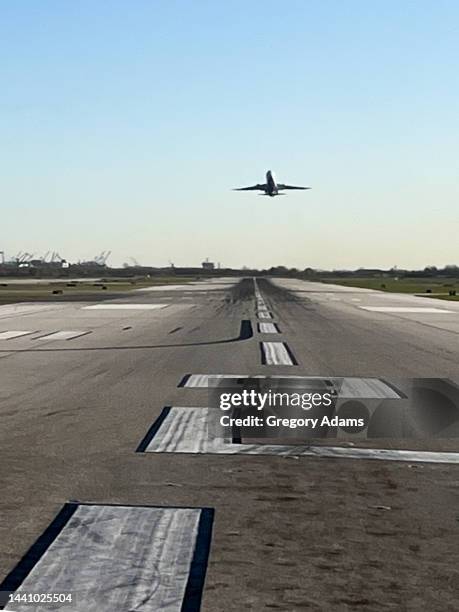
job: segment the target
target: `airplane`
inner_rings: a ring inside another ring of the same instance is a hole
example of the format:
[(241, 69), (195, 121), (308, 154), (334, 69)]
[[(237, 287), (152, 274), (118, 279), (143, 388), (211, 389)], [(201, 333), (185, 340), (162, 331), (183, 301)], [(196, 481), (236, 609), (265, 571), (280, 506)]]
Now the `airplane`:
[(279, 195), (286, 195), (278, 192), (281, 190), (303, 190), (310, 189), (310, 187), (295, 186), (277, 183), (275, 177), (271, 170), (268, 170), (266, 174), (266, 184), (257, 184), (252, 186), (240, 188), (232, 189), (236, 191), (240, 191), (259, 190), (265, 192), (257, 195), (267, 195), (272, 197)]

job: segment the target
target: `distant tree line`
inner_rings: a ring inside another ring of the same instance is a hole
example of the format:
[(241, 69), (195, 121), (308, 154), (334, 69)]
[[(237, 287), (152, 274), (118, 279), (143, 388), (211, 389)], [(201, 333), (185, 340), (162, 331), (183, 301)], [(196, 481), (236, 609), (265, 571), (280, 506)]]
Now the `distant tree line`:
[(297, 278), (307, 278), (311, 279), (332, 277), (336, 278), (340, 277), (345, 278), (370, 278), (374, 277), (395, 278), (411, 277), (418, 278), (431, 278), (436, 277), (455, 278), (459, 278), (459, 266), (451, 264), (440, 268), (433, 266), (428, 266), (421, 270), (413, 270), (394, 268), (388, 270), (368, 268), (361, 268), (354, 270), (319, 270), (308, 267), (303, 270), (295, 268), (288, 268), (285, 266), (275, 266), (265, 270), (256, 272), (263, 275), (288, 277)]

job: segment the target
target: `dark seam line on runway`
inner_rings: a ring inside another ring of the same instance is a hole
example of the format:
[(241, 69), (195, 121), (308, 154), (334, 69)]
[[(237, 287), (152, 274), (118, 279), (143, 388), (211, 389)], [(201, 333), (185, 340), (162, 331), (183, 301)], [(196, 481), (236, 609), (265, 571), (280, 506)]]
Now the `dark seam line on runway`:
[(154, 422), (150, 428), (147, 433), (138, 446), (135, 452), (139, 453), (141, 452), (145, 452), (147, 448), (159, 430), (164, 421), (170, 413), (171, 407), (167, 406), (168, 407), (164, 407), (158, 418)]
[[(232, 443), (235, 444), (241, 444), (242, 442), (241, 430), (240, 426), (232, 425)], [(231, 416), (235, 418), (242, 418), (242, 412), (241, 408), (233, 408), (232, 414)]]
[(188, 578), (181, 609), (181, 612), (199, 612), (201, 605), (206, 573), (210, 551), (214, 516), (215, 512), (213, 508), (202, 508), (200, 514), (194, 552), (190, 567)]
[[(69, 521), (77, 509), (78, 504), (74, 503), (66, 503), (43, 533), (29, 549), (16, 566), (7, 576), (0, 585), (0, 592), (14, 592), (22, 583), (58, 536)], [(0, 609), (4, 609), (7, 604), (0, 601)]]
[(289, 346), (285, 341), (284, 343), (283, 343), (286, 349), (286, 350), (290, 357), (294, 365), (298, 366), (299, 365), (298, 362)]
[(266, 357), (265, 352), (263, 346), (263, 342), (260, 342), (259, 344), (260, 356), (262, 365), (267, 365), (266, 361)]
[(176, 328), (175, 328), (169, 332), (168, 333), (169, 335), (175, 333), (180, 330), (182, 329), (182, 327), (178, 327)]
[(13, 349), (0, 349), (0, 353), (10, 353), (45, 352), (85, 351), (124, 350), (133, 350), (188, 347), (195, 346), (207, 346), (230, 343), (250, 339), (253, 335), (252, 326), (250, 320), (243, 320), (241, 323), (240, 333), (238, 337), (228, 339), (212, 341), (177, 344), (127, 346), (99, 347), (59, 348)]
[(192, 375), (191, 373), (184, 375), (177, 386), (178, 388), (183, 387), (184, 387), (189, 379)]

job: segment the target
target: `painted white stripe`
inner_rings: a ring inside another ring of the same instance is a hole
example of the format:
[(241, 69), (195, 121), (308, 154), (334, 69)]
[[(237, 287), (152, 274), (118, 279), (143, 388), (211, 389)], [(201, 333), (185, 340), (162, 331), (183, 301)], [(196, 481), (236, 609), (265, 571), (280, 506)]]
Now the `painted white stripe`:
[(209, 446), (209, 434), (208, 427), (210, 417), (218, 411), (211, 411), (207, 408), (198, 408), (194, 407), (190, 408), (172, 407), (168, 415), (153, 439), (147, 448), (145, 452), (151, 452), (152, 444), (155, 452), (207, 453)]
[(275, 333), (275, 334), (279, 333), (277, 328), (275, 324), (271, 323), (258, 323), (258, 328), (260, 333)]
[[(181, 612), (198, 532), (201, 509), (181, 508), (163, 508), (98, 505), (78, 505), (75, 512), (15, 593), (71, 593), (74, 601), (61, 607), (69, 612), (106, 612), (134, 610), (149, 612)], [(7, 605), (5, 609), (26, 612), (30, 610), (30, 604), (13, 603), (11, 608)], [(45, 611), (45, 606), (32, 606), (36, 612)]]
[(419, 313), (423, 314), (434, 313), (454, 313), (454, 311), (432, 307), (414, 307), (376, 306), (362, 306), (359, 308), (369, 311), (379, 312), (398, 313)]
[(38, 312), (39, 311), (44, 311), (63, 307), (63, 303), (54, 303), (50, 302), (46, 304), (32, 303), (21, 303), (10, 305), (0, 305), (0, 318), (6, 318), (15, 315), (15, 316), (20, 315)]
[[(171, 291), (184, 290), (186, 287), (186, 285), (160, 285), (158, 286), (154, 286), (142, 288), (137, 290), (137, 291), (142, 292), (163, 291)], [(187, 289), (190, 290), (190, 288)]]
[[(310, 456), (361, 459), (373, 459), (395, 461), (459, 464), (459, 453), (361, 448), (299, 445), (295, 446), (255, 444), (234, 444), (230, 441), (209, 436), (209, 426), (218, 415), (218, 411), (205, 408), (191, 408), (173, 407), (144, 452), (214, 454), (229, 454), (293, 456)], [(179, 424), (183, 424), (185, 417), (189, 425), (185, 430), (182, 425), (178, 430)]]
[(185, 382), (184, 387), (197, 388), (207, 388), (210, 386), (215, 386), (215, 381), (231, 378), (235, 379), (254, 378), (281, 380), (303, 380), (306, 387), (309, 382), (313, 383), (319, 380), (326, 380), (330, 381), (334, 388), (338, 398), (349, 399), (399, 399), (401, 396), (390, 386), (380, 379), (374, 378), (340, 377), (325, 377), (313, 376), (309, 377), (296, 375), (286, 376), (275, 375), (271, 376), (260, 375), (232, 374), (225, 375), (219, 374), (192, 374)]
[(68, 331), (62, 330), (64, 331), (58, 331), (47, 334), (34, 339), (59, 340), (68, 340), (82, 336), (88, 334), (88, 331)]
[(294, 365), (286, 346), (284, 342), (262, 342), (261, 344), (264, 357), (265, 365), (287, 365), (289, 366)]
[(86, 310), (153, 310), (165, 308), (169, 304), (143, 304), (139, 303), (121, 304), (105, 304), (103, 303), (84, 307), (82, 308)]
[(200, 291), (211, 292), (227, 290), (230, 288), (227, 284), (223, 284), (220, 286), (214, 283), (210, 284), (211, 283), (203, 284), (201, 285), (195, 285), (191, 284), (181, 285), (165, 285), (142, 288), (135, 290), (141, 292), (158, 292), (165, 291), (163, 292), (172, 291), (176, 292), (183, 291), (190, 291), (195, 292)]
[(272, 316), (270, 312), (266, 311), (258, 311), (257, 314), (259, 318), (270, 319), (272, 319)]
[(5, 332), (0, 332), (0, 340), (7, 340), (23, 336), (28, 335), (35, 332), (27, 331), (3, 331)]

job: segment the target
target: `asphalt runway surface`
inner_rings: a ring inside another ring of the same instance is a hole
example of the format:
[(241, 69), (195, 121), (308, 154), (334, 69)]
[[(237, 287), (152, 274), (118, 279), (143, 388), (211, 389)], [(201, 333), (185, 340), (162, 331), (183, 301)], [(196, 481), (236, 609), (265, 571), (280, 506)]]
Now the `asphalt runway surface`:
[[(276, 449), (250, 454), (250, 445), (240, 444), (241, 452), (214, 452), (198, 441), (204, 438), (198, 409), (208, 407), (207, 375), (337, 377), (384, 379), (400, 389), (405, 378), (444, 378), (459, 384), (459, 303), (286, 279), (217, 279), (210, 281), (132, 291), (121, 298), (97, 303), (34, 303), (0, 306), (0, 578), (8, 588), (57, 592), (75, 591), (76, 603), (56, 608), (24, 603), (8, 604), (7, 610), (114, 610), (162, 610), (238, 611), (243, 610), (454, 610), (459, 608), (459, 472), (457, 439), (413, 440), (400, 445), (388, 440), (330, 444), (330, 440), (283, 453)], [(35, 562), (19, 562), (35, 542)]]

